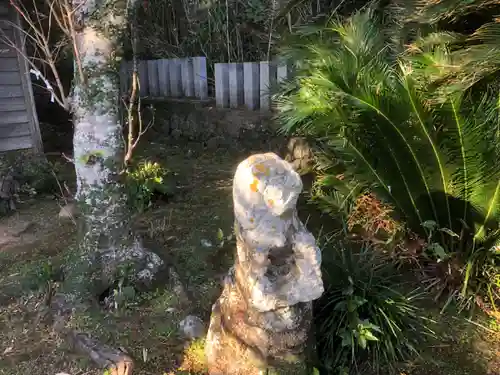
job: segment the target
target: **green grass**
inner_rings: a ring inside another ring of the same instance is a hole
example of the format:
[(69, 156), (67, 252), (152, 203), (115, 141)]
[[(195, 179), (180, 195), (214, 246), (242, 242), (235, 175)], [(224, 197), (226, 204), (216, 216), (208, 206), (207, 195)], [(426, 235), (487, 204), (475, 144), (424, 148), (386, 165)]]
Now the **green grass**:
[[(496, 332), (490, 329), (487, 319), (482, 316), (475, 317), (474, 323), (468, 321), (466, 317), (454, 315), (450, 312), (445, 315), (440, 315), (437, 309), (434, 313), (434, 317), (439, 323), (438, 335), (440, 336), (440, 341), (432, 343), (429, 347), (425, 349), (422, 358), (406, 365), (404, 373), (411, 375), (436, 375), (440, 374), (447, 375), (495, 375), (500, 373), (500, 331)], [(481, 324), (484, 328), (480, 327), (476, 324)]]
[[(232, 178), (236, 165), (248, 155), (246, 151), (231, 154), (223, 150), (209, 153), (193, 142), (183, 144), (157, 140), (146, 150), (139, 150), (138, 156), (155, 159), (176, 174), (176, 193), (170, 202), (158, 204), (137, 218), (136, 230), (154, 238), (153, 249), (174, 265), (193, 303), (187, 307), (182, 305), (173, 291), (167, 286), (143, 295), (114, 312), (90, 311), (82, 315), (76, 315), (72, 324), (78, 327), (89, 329), (111, 345), (126, 348), (136, 361), (135, 375), (162, 375), (171, 371), (175, 374), (199, 374), (203, 367), (199, 343), (187, 351), (177, 329), (179, 320), (188, 314), (198, 314), (207, 324), (211, 306), (220, 293), (219, 279), (233, 262), (234, 244), (228, 243), (221, 247), (217, 246), (217, 233), (220, 227), (225, 234), (231, 233), (233, 221), (231, 190)], [(59, 208), (56, 202), (50, 201), (22, 209), (21, 215), (35, 215), (37, 221), (53, 223), (52, 229), (44, 227), (44, 234), (32, 245), (0, 253), (0, 291), (9, 283), (17, 286), (14, 298), (0, 305), (0, 354), (5, 351), (0, 362), (0, 375), (54, 374), (61, 372), (83, 375), (102, 375), (102, 371), (94, 370), (88, 360), (72, 353), (63, 341), (55, 336), (44, 326), (37, 327), (32, 323), (36, 317), (38, 304), (43, 300), (43, 292), (23, 290), (16, 275), (31, 275), (47, 262), (59, 263), (73, 242), (73, 224), (64, 225), (55, 220)], [(409, 375), (484, 375), (497, 360), (494, 355), (500, 348), (498, 339), (469, 324), (465, 324), (475, 338), (471, 344), (467, 330), (461, 328), (456, 332), (442, 328), (449, 336), (436, 347), (428, 349), (429, 356), (403, 370)], [(313, 231), (324, 223), (314, 210), (302, 204), (300, 213), (304, 221), (310, 216), (309, 226)], [(451, 328), (459, 328), (458, 323), (445, 317)], [(214, 247), (204, 247), (201, 240), (211, 241)], [(184, 362), (188, 369), (178, 370)]]
[[(231, 186), (233, 173), (240, 156), (221, 153), (207, 157), (198, 157), (203, 150), (194, 150), (196, 145), (184, 147), (166, 147), (162, 145), (141, 152), (140, 158), (155, 158), (175, 173), (178, 187), (172, 200), (167, 203), (160, 202), (136, 218), (136, 231), (155, 240), (146, 242), (169, 263), (174, 265), (193, 304), (183, 306), (168, 285), (157, 290), (143, 295), (114, 312), (88, 311), (83, 314), (76, 314), (71, 324), (80, 329), (91, 332), (109, 345), (126, 348), (136, 360), (135, 374), (161, 374), (174, 371), (183, 363), (184, 345), (177, 328), (180, 320), (190, 313), (198, 315), (208, 323), (211, 306), (220, 293), (219, 277), (224, 274), (232, 263), (233, 246), (229, 243), (218, 247), (217, 233), (220, 228), (226, 235), (232, 232), (233, 215), (231, 204)], [(6, 357), (0, 366), (0, 374), (56, 373), (61, 372), (91, 374), (102, 374), (90, 368), (90, 364), (71, 354), (63, 341), (53, 336), (46, 327), (33, 327), (32, 321), (36, 313), (36, 307), (43, 299), (43, 287), (39, 291), (34, 284), (42, 279), (37, 276), (47, 263), (60, 263), (68, 246), (54, 246), (46, 239), (40, 239), (33, 245), (15, 247), (7, 253), (0, 253), (2, 261), (0, 269), (0, 291), (9, 286), (13, 300), (0, 307), (0, 342), (5, 343), (0, 349), (0, 353), (7, 349)], [(26, 208), (31, 215), (38, 209), (37, 221), (56, 223), (52, 240), (61, 237), (66, 239), (66, 244), (73, 241), (72, 224), (62, 228), (56, 219), (59, 207), (55, 201), (43, 203), (43, 209), (38, 205)], [(214, 245), (208, 248), (201, 244), (208, 240)], [(192, 156), (187, 155), (187, 149), (194, 149)]]

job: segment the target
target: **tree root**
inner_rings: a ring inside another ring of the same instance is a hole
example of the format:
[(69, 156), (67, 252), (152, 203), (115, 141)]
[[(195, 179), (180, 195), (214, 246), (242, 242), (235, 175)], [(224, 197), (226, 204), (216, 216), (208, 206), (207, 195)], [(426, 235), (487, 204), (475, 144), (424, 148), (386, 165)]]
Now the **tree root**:
[[(96, 297), (102, 292), (101, 288), (111, 288), (116, 281), (112, 276), (117, 274), (116, 270), (126, 263), (132, 263), (134, 287), (144, 290), (150, 286), (157, 273), (164, 268), (164, 263), (156, 254), (144, 249), (138, 241), (132, 248), (119, 251), (111, 251), (102, 253), (95, 259), (101, 264), (99, 277), (100, 281), (98, 290), (93, 290), (84, 296), (75, 294), (70, 289), (69, 284), (63, 285), (62, 291), (58, 293), (50, 292), (51, 298), (43, 304), (37, 318), (37, 324), (41, 322), (52, 326), (54, 332), (66, 339), (74, 350), (86, 355), (99, 367), (111, 375), (131, 375), (134, 367), (133, 359), (123, 350), (113, 348), (100, 342), (87, 333), (78, 332), (67, 325), (75, 311), (86, 311), (96, 301)], [(67, 275), (71, 278), (76, 275)]]
[(121, 350), (112, 348), (92, 338), (86, 334), (72, 332), (70, 339), (74, 348), (78, 351), (89, 356), (93, 362), (97, 364), (100, 368), (107, 369), (110, 375), (132, 375), (134, 364), (132, 358), (122, 351)]
[(164, 268), (166, 263), (155, 253), (145, 248), (143, 244), (142, 240), (136, 239), (129, 248), (121, 249), (111, 249), (96, 253), (97, 258), (95, 261), (101, 265), (101, 274), (99, 277), (104, 285), (103, 289), (100, 293), (109, 287), (113, 286), (116, 277), (120, 274), (119, 270), (125, 266), (129, 266), (126, 276), (133, 283), (135, 288), (142, 291), (148, 290), (153, 286), (153, 282)]
[(65, 339), (73, 350), (88, 357), (100, 368), (107, 371), (108, 375), (131, 375), (134, 367), (133, 359), (123, 350), (113, 348), (105, 344), (85, 333), (79, 332), (67, 327), (67, 323), (71, 318), (74, 311), (83, 309), (86, 306), (72, 302), (66, 295), (60, 294), (55, 296), (49, 309), (42, 309), (37, 320), (42, 321), (47, 324), (51, 323), (53, 329), (57, 334)]

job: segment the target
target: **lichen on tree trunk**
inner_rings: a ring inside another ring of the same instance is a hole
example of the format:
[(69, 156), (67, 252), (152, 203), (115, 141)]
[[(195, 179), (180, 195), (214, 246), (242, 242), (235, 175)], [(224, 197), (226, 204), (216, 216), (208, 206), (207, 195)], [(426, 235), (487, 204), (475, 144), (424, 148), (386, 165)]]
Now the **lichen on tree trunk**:
[(81, 224), (78, 229), (78, 249), (66, 264), (64, 281), (60, 289), (48, 303), (55, 330), (70, 340), (74, 346), (87, 354), (101, 367), (110, 369), (113, 375), (130, 375), (133, 367), (133, 360), (123, 352), (101, 344), (98, 340), (67, 325), (67, 321), (77, 309), (81, 314), (89, 307), (88, 300), (95, 301), (99, 294), (113, 286), (120, 266), (132, 266), (134, 286), (147, 286), (164, 264), (156, 254), (145, 249), (142, 244), (131, 232), (131, 219), (121, 173), (123, 168), (125, 149), (120, 112), (120, 90), (118, 70), (123, 43), (129, 23), (129, 11), (136, 6), (135, 0), (73, 0), (75, 52), (75, 76), (71, 104), (74, 127), (74, 161), (77, 180), (77, 201), (79, 205)]
[(81, 27), (77, 30), (76, 43), (75, 72), (83, 72), (75, 75), (72, 102), (74, 129), (74, 158), (77, 181), (77, 192), (76, 196), (82, 215), (79, 230), (79, 262), (71, 269), (68, 282), (74, 292), (84, 292), (90, 284), (88, 278), (94, 275), (95, 250), (116, 249), (130, 245), (129, 226), (129, 214), (126, 210), (126, 197), (120, 179), (124, 148), (119, 110), (120, 91), (118, 69), (121, 46), (128, 25), (127, 16), (128, 0), (106, 0), (102, 1), (78, 0), (73, 2), (76, 23)]
[(78, 38), (79, 58), (85, 81), (77, 80), (73, 91), (74, 149), (74, 156), (78, 190), (77, 197), (85, 218), (85, 234), (82, 239), (82, 246), (113, 246), (120, 245), (129, 222), (123, 186), (119, 178), (123, 163), (124, 150), (123, 133), (119, 110), (120, 91), (118, 70), (119, 60), (118, 56), (127, 26), (126, 0), (110, 0), (102, 3), (100, 9), (87, 9), (84, 13), (92, 13), (83, 17), (84, 27)]
[(142, 244), (131, 232), (131, 216), (123, 183), (125, 145), (120, 113), (120, 96), (119, 67), (124, 40), (131, 16), (135, 14), (135, 1), (125, 0), (77, 0), (73, 5), (76, 12), (76, 22), (79, 26), (76, 37), (75, 76), (72, 100), (72, 107), (74, 127), (74, 159), (77, 182), (77, 200), (81, 214), (80, 219), (78, 252), (75, 260), (67, 269), (67, 277), (64, 287), (64, 293), (78, 297), (95, 297), (113, 284), (117, 269), (121, 266), (132, 266), (134, 281), (143, 286), (148, 284), (163, 264), (157, 255), (143, 248)]

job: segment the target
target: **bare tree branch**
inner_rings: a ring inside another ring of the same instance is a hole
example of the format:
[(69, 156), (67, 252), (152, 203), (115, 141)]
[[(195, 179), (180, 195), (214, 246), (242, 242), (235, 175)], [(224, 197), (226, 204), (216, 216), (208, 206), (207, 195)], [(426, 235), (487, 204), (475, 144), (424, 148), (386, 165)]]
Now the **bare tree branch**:
[[(132, 158), (133, 151), (137, 146), (141, 138), (154, 123), (154, 117), (145, 128), (144, 126), (142, 116), (142, 104), (139, 91), (140, 91), (140, 83), (138, 71), (137, 46), (138, 42), (137, 6), (137, 4), (133, 2), (130, 9), (131, 13), (130, 31), (131, 31), (133, 57), (132, 82), (130, 95), (128, 99), (128, 104), (125, 100), (125, 104), (127, 109), (127, 120), (128, 132), (126, 144), (125, 143), (126, 149), (124, 159), (125, 168), (129, 165)], [(136, 129), (136, 124), (139, 127)]]
[(83, 83), (85, 82), (85, 76), (83, 72), (80, 55), (77, 47), (76, 40), (76, 33), (73, 21), (74, 15), (69, 4), (68, 0), (60, 0), (63, 2), (63, 6), (66, 13), (66, 19), (68, 23), (69, 35), (72, 41), (73, 50), (74, 50), (75, 59), (78, 69), (80, 81)]
[[(55, 96), (55, 101), (65, 109), (70, 110), (70, 103), (68, 99), (68, 94), (64, 88), (61, 77), (57, 69), (57, 62), (60, 56), (62, 49), (69, 44), (71, 45), (81, 82), (85, 82), (84, 75), (76, 42), (76, 36), (74, 15), (80, 5), (74, 8), (68, 0), (45, 0), (46, 9), (39, 5), (36, 0), (32, 0), (32, 11), (30, 12), (20, 0), (10, 0), (10, 4), (18, 14), (26, 26), (25, 28), (11, 22), (8, 23), (20, 32), (35, 48), (35, 54), (39, 54), (40, 57), (29, 57), (22, 53), (15, 43), (4, 35), (4, 39), (10, 47), (15, 48), (18, 53), (29, 62), (31, 67), (38, 72), (44, 68), (36, 66), (35, 61), (39, 62), (43, 67), (47, 67), (57, 89), (57, 93), (52, 89), (51, 94)], [(52, 43), (51, 36), (54, 31), (54, 25), (62, 36), (58, 41)], [(44, 80), (48, 81), (46, 74), (43, 74)]]
[[(83, 85), (86, 81), (77, 42), (77, 34), (79, 29), (78, 12), (85, 3), (80, 0), (44, 0), (41, 6), (38, 0), (30, 0), (29, 9), (19, 0), (10, 0), (11, 5), (19, 15), (25, 25), (24, 28), (12, 22), (8, 23), (14, 28), (19, 31), (24, 39), (35, 47), (35, 55), (29, 57), (11, 40), (6, 35), (0, 36), (9, 46), (13, 48), (27, 61), (35, 74), (46, 82), (45, 87), (53, 96), (53, 100), (66, 110), (70, 110), (69, 94), (65, 89), (57, 65), (62, 49), (67, 46), (71, 47), (74, 57), (78, 78)], [(142, 104), (139, 92), (140, 86), (137, 64), (137, 50), (138, 36), (137, 13), (138, 1), (130, 0), (127, 13), (131, 19), (130, 28), (132, 37), (133, 61), (133, 67), (131, 91), (127, 101), (125, 101), (127, 134), (124, 141), (125, 145), (124, 163), (126, 167), (130, 162), (133, 152), (142, 137), (153, 124), (153, 120), (144, 125), (142, 117)], [(52, 41), (54, 32), (58, 31), (60, 39), (56, 41)]]
[[(19, 55), (29, 63), (33, 70), (39, 72), (38, 68), (34, 63), (16, 44), (16, 43), (11, 40), (5, 34), (2, 29), (1, 33), (4, 34), (0, 38), (1, 42), (2, 41), (10, 47), (16, 50)], [(54, 92), (54, 89), (50, 90), (52, 86), (49, 87), (45, 86), (45, 88), (49, 90), (53, 96), (55, 101), (61, 106), (66, 109), (67, 105), (62, 84), (59, 85), (60, 81), (59, 79), (58, 86), (59, 93)], [(52, 67), (51, 68), (56, 65), (48, 65)], [(43, 62), (47, 62), (45, 59)]]

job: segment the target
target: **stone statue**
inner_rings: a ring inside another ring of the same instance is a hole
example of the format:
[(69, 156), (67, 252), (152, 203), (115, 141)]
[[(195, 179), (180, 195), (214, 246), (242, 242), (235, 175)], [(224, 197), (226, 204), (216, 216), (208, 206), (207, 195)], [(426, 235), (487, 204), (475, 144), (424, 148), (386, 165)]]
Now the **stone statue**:
[(297, 201), (302, 189), (302, 181), (290, 164), (272, 153), (253, 155), (238, 165), (233, 182), (233, 193), (237, 247), (237, 259), (225, 279), (223, 293), (213, 307), (206, 345), (206, 352), (210, 375), (257, 375), (269, 368), (280, 374), (305, 374), (305, 358), (312, 315), (312, 301), (320, 297), (324, 291), (321, 275), (321, 255), (314, 238), (299, 219), (296, 210)]

